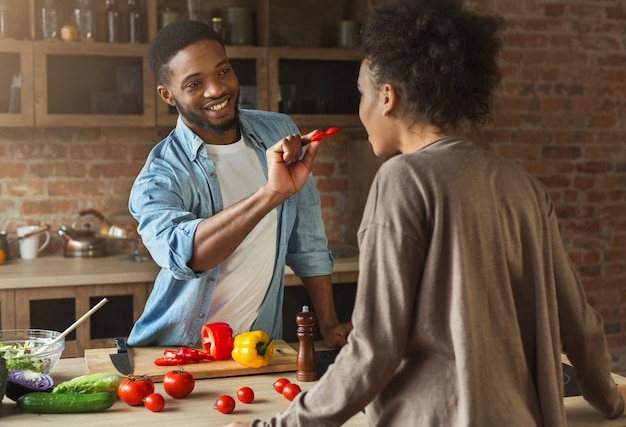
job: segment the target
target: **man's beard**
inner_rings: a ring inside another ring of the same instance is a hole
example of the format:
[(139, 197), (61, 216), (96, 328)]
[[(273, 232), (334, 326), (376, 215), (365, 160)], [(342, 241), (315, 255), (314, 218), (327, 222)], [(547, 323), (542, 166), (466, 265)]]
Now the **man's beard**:
[(235, 100), (235, 114), (232, 120), (229, 121), (220, 125), (216, 125), (212, 123), (203, 116), (192, 113), (181, 106), (175, 98), (173, 98), (176, 107), (180, 115), (184, 117), (188, 123), (198, 126), (216, 135), (222, 135), (225, 131), (237, 128), (239, 121), (239, 117), (238, 96)]

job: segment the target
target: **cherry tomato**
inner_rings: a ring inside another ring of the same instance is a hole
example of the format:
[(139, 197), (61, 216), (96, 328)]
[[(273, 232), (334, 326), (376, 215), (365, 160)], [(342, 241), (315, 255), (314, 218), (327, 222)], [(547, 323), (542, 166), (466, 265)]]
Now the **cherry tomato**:
[(146, 396), (144, 400), (144, 406), (149, 410), (153, 412), (159, 412), (164, 409), (165, 403), (164, 397), (158, 393), (151, 393)]
[(283, 389), (285, 385), (290, 383), (290, 381), (286, 378), (279, 378), (274, 382), (273, 386), (276, 391), (277, 392), (281, 394), (283, 393)]
[(284, 397), (290, 401), (291, 401), (301, 392), (301, 388), (296, 384), (294, 383), (290, 383), (285, 385), (283, 389), (283, 393)]
[(144, 376), (139, 376), (129, 375), (121, 381), (118, 387), (118, 394), (121, 400), (129, 405), (134, 406), (143, 405), (144, 398), (148, 395), (154, 392), (154, 384), (152, 380)]
[(193, 391), (195, 384), (195, 380), (191, 373), (188, 372), (181, 368), (177, 370), (169, 371), (164, 375), (163, 382), (163, 386), (166, 393), (170, 396), (177, 399), (186, 397)]
[(225, 395), (221, 395), (217, 400), (215, 404), (216, 409), (220, 412), (224, 414), (228, 414), (234, 411), (235, 405), (235, 400), (231, 396)]
[(237, 395), (238, 400), (242, 402), (243, 403), (249, 403), (253, 402), (254, 398), (254, 394), (253, 390), (249, 387), (243, 387), (238, 390)]

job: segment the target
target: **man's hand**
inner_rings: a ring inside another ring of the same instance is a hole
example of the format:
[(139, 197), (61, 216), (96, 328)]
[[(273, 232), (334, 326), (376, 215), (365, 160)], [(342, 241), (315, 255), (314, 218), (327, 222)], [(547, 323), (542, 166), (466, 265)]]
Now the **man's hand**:
[(329, 348), (339, 348), (347, 343), (347, 338), (349, 334), (353, 327), (352, 323), (348, 322), (325, 328), (320, 328), (321, 333), (324, 341), (324, 345)]
[[(266, 151), (266, 155), (268, 167), (268, 188), (280, 197), (281, 201), (286, 200), (302, 188), (305, 184), (311, 170), (312, 164), (321, 141), (311, 142), (310, 139), (312, 132), (302, 137), (296, 134), (289, 135), (281, 140)], [(302, 159), (299, 158), (302, 152), (302, 146), (309, 145)]]

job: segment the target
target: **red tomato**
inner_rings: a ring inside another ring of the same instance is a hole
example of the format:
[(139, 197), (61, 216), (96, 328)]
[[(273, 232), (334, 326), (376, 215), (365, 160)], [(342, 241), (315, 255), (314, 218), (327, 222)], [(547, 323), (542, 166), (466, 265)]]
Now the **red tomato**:
[(283, 391), (283, 395), (290, 401), (292, 401), (301, 391), (301, 389), (297, 384), (291, 383), (284, 385)]
[(181, 368), (175, 371), (170, 371), (166, 373), (163, 379), (163, 386), (166, 393), (173, 398), (183, 398), (188, 396), (194, 388), (195, 384), (195, 380), (192, 374)]
[(279, 378), (274, 382), (273, 386), (276, 391), (277, 392), (281, 394), (283, 393), (283, 389), (285, 385), (290, 383), (290, 381), (286, 378)]
[(157, 393), (151, 393), (145, 397), (144, 402), (144, 406), (149, 410), (153, 412), (160, 412), (165, 407), (165, 402), (164, 398), (161, 394)]
[(225, 395), (221, 395), (217, 400), (215, 404), (216, 409), (220, 412), (224, 414), (228, 414), (234, 411), (235, 405), (235, 400), (231, 396)]
[(141, 376), (128, 375), (119, 385), (118, 388), (118, 394), (121, 400), (129, 405), (134, 406), (143, 405), (144, 398), (148, 395), (154, 392), (154, 384), (151, 379)]
[(238, 390), (237, 395), (238, 400), (242, 402), (243, 403), (249, 403), (253, 402), (254, 398), (254, 394), (253, 390), (249, 387), (243, 387)]

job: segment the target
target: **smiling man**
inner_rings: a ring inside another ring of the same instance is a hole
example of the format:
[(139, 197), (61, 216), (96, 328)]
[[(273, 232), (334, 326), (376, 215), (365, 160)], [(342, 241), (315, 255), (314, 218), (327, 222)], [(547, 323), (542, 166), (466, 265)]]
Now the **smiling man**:
[(134, 346), (161, 345), (196, 345), (205, 322), (229, 322), (235, 334), (249, 330), (262, 329), (274, 338), (282, 338), (282, 308), (285, 264), (289, 265), (302, 280), (315, 308), (324, 342), (333, 348), (344, 345), (352, 325), (338, 322), (333, 300), (330, 276), (334, 262), (328, 250), (321, 214), (320, 199), (310, 171), (320, 141), (311, 141), (311, 133), (302, 137), (291, 119), (283, 114), (238, 109), (239, 83), (219, 36), (208, 26), (198, 21), (180, 21), (164, 27), (150, 43), (149, 62), (158, 84), (157, 91), (164, 102), (176, 107), (179, 117), (175, 129), (152, 150), (131, 191), (129, 209), (139, 223), (138, 228), (144, 243), (161, 269), (143, 313), (130, 333), (128, 344)]

